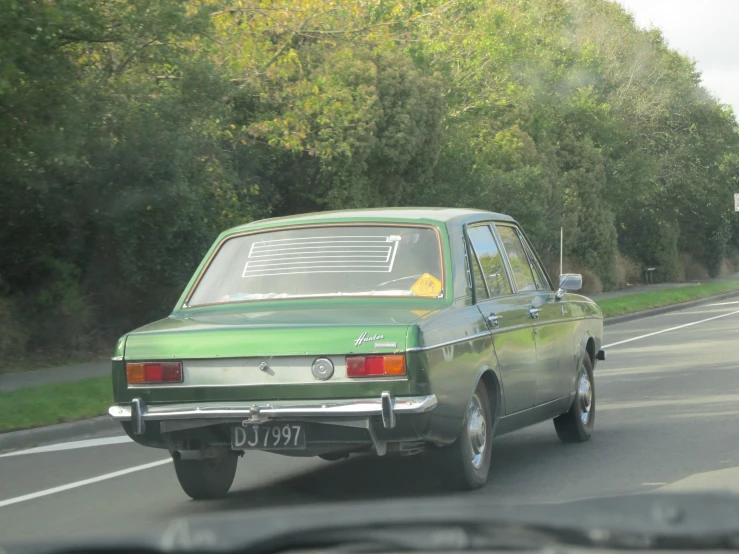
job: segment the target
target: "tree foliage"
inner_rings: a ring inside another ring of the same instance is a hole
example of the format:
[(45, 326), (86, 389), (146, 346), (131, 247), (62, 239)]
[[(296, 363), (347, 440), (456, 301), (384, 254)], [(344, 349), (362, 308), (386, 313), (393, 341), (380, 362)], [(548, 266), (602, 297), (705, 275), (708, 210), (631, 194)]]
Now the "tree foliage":
[(522, 223), (546, 261), (557, 258), (560, 226), (565, 230), (565, 256), (594, 273), (606, 287), (614, 286), (617, 251), (645, 266), (655, 266), (660, 279), (676, 278), (679, 252), (689, 253), (717, 276), (728, 254), (739, 246), (739, 224), (730, 209), (731, 195), (739, 189), (739, 140), (734, 114), (705, 91), (692, 61), (670, 49), (657, 29), (643, 30), (618, 5), (604, 0), (165, 0), (0, 0), (0, 318), (0, 355), (29, 348), (80, 347), (167, 312), (208, 245), (222, 228), (258, 218), (327, 209), (414, 205), (465, 206), (509, 213)]

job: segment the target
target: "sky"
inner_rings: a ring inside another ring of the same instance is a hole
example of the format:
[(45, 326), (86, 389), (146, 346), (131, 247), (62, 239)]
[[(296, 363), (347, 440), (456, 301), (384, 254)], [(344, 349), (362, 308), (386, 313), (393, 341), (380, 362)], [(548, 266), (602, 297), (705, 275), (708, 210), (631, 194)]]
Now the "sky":
[(735, 114), (739, 115), (739, 0), (615, 0), (634, 16), (638, 26), (647, 28), (654, 27), (661, 29), (670, 47), (695, 60), (703, 78), (703, 85), (722, 103), (732, 105)]

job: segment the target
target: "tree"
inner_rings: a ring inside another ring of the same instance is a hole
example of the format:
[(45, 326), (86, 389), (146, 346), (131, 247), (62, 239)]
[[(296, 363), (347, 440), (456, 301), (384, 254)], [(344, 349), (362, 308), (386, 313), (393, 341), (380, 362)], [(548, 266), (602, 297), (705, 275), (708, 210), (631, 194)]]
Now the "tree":
[(165, 316), (212, 239), (224, 228), (259, 218), (326, 209), (420, 205), (474, 207), (508, 213), (521, 222), (547, 264), (558, 258), (560, 226), (565, 230), (565, 256), (611, 287), (618, 250), (644, 267), (656, 265), (658, 279), (671, 280), (680, 275), (679, 254), (686, 253), (716, 276), (739, 243), (739, 222), (729, 210), (732, 193), (739, 189), (739, 138), (734, 114), (703, 89), (694, 62), (669, 48), (658, 29), (642, 30), (618, 4), (604, 0), (156, 0), (131, 2), (102, 0), (0, 0), (0, 279), (0, 356), (21, 353), (25, 345), (86, 348), (154, 317)]

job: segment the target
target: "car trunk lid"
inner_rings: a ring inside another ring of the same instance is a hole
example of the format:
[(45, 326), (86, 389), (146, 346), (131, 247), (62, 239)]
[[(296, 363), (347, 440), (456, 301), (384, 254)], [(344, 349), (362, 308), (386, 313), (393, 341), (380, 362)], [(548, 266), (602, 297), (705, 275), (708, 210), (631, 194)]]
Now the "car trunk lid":
[(408, 326), (433, 309), (429, 307), (409, 308), (372, 307), (364, 304), (334, 308), (301, 308), (266, 310), (221, 311), (213, 310), (181, 317), (171, 317), (146, 326), (128, 335), (125, 348), (125, 359), (132, 360), (201, 359), (247, 357), (319, 355), (340, 355), (379, 352), (396, 352), (405, 350)]

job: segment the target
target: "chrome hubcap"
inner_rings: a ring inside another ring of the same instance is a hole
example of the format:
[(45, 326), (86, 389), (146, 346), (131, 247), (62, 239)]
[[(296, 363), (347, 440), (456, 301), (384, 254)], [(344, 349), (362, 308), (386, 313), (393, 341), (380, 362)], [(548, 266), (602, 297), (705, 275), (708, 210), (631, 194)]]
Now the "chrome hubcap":
[(487, 438), (487, 425), (481, 403), (477, 395), (474, 395), (471, 402), (468, 415), (468, 436), (470, 443), (472, 455), (472, 464), (477, 470), (482, 466)]
[(578, 400), (580, 404), (581, 412), (581, 418), (583, 423), (587, 424), (589, 418), (592, 405), (592, 398), (593, 396), (591, 383), (587, 372), (583, 372), (580, 376), (578, 384)]

